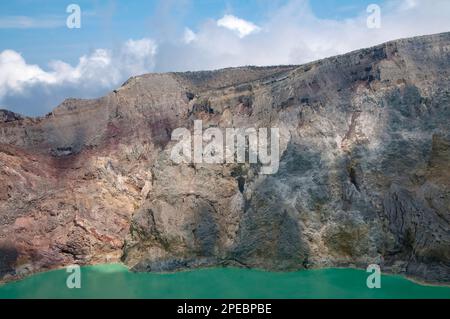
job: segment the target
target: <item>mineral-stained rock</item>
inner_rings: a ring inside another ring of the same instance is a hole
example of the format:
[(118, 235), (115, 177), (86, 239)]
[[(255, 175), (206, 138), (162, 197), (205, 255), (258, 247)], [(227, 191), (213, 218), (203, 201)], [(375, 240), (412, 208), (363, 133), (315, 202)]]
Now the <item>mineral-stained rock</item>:
[[(333, 266), (365, 267), (372, 263), (380, 263), (382, 270), (401, 273), (431, 282), (450, 283), (450, 33), (393, 41), (393, 42), (300, 66), (248, 67), (201, 72), (150, 74), (134, 77), (105, 97), (92, 100), (67, 100), (44, 118), (31, 118), (0, 110), (0, 281), (74, 263), (85, 264), (122, 261), (136, 271), (171, 271), (185, 268), (225, 265), (283, 270)], [(280, 131), (280, 168), (274, 175), (262, 175), (257, 164), (175, 164), (170, 158), (172, 146), (171, 133), (177, 127), (192, 129), (196, 119), (203, 119), (203, 127), (236, 128), (278, 127)]]

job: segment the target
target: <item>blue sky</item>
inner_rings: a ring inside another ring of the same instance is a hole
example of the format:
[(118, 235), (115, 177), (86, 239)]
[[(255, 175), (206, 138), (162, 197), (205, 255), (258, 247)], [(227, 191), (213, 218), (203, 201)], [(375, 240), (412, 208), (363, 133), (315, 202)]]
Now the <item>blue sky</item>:
[[(193, 1), (177, 0), (135, 0), (131, 1), (123, 0), (75, 0), (70, 1), (52, 0), (15, 0), (15, 1), (0, 1), (0, 18), (25, 16), (41, 22), (50, 21), (54, 23), (55, 27), (17, 28), (0, 28), (0, 51), (7, 49), (13, 49), (21, 53), (29, 63), (45, 65), (49, 61), (53, 59), (60, 59), (70, 63), (76, 63), (80, 56), (98, 47), (107, 48), (112, 48), (131, 38), (156, 37), (170, 37), (187, 26), (193, 30), (206, 19), (219, 19), (225, 14), (231, 14), (258, 24), (266, 19), (272, 10), (282, 5), (287, 1), (273, 0), (197, 0)], [(310, 2), (313, 11), (319, 18), (345, 19), (358, 15), (371, 3), (379, 3), (383, 1), (365, 0), (314, 0)], [(64, 25), (67, 17), (66, 6), (72, 3), (78, 4), (82, 10), (82, 28), (70, 30)], [(165, 19), (171, 19), (170, 24), (165, 23)]]
[[(218, 0), (71, 0), (17, 0), (13, 1), (0, 1), (0, 107), (29, 115), (44, 115), (68, 97), (89, 98), (101, 96), (117, 87), (131, 76), (151, 72), (158, 72), (214, 69), (233, 66), (252, 65), (300, 64), (366, 47), (399, 38), (450, 31), (450, 1), (445, 0)], [(81, 7), (81, 29), (68, 29), (66, 8), (71, 2)], [(373, 13), (366, 10), (370, 4), (377, 4), (379, 11), (378, 28), (369, 27), (368, 21)]]

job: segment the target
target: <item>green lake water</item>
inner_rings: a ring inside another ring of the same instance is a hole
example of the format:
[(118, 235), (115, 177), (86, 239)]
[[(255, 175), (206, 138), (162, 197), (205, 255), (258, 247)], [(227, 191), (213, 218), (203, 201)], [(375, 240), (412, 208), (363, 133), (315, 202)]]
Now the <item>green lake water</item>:
[(369, 274), (362, 270), (348, 269), (328, 269), (278, 273), (244, 269), (228, 268), (218, 268), (204, 269), (166, 274), (144, 273), (133, 273), (120, 264), (106, 265), (81, 267), (81, 289), (68, 289), (65, 283), (69, 274), (64, 269), (37, 274), (20, 281), (10, 283), (0, 286), (0, 298), (181, 298), (185, 299), (192, 298), (443, 298), (450, 299), (450, 287), (436, 287), (419, 285), (400, 276), (388, 275), (381, 276), (381, 289), (369, 289), (366, 285), (366, 279)]

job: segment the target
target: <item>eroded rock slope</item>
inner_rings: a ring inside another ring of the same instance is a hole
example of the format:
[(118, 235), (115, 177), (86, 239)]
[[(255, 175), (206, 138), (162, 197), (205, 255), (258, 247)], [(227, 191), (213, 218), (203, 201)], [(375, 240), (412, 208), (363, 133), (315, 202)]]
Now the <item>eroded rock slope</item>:
[[(431, 282), (450, 283), (450, 33), (396, 41), (301, 66), (247, 67), (206, 72), (151, 74), (131, 78), (120, 88), (98, 100), (67, 100), (44, 118), (31, 118), (0, 110), (0, 281), (73, 263), (86, 264), (122, 261), (137, 271), (169, 271), (192, 267), (226, 265), (282, 270), (335, 266), (365, 267), (372, 263), (380, 263), (382, 270), (405, 274)], [(170, 160), (171, 132), (178, 127), (192, 128), (194, 119), (203, 119), (203, 127), (280, 127), (281, 164), (275, 175), (261, 175), (257, 164), (175, 164)]]

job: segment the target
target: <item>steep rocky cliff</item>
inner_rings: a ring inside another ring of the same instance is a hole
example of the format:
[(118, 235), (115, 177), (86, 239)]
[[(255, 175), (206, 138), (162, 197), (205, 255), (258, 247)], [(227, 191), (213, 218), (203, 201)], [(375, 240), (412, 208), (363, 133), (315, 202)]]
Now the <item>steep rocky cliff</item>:
[[(84, 264), (122, 261), (136, 271), (169, 271), (192, 267), (227, 265), (283, 270), (336, 266), (366, 267), (370, 263), (379, 263), (383, 271), (401, 273), (431, 282), (450, 282), (450, 33), (396, 41), (301, 66), (249, 67), (203, 72), (151, 74), (131, 78), (120, 88), (102, 98), (90, 100), (68, 99), (44, 118), (31, 118), (0, 110), (0, 281), (73, 263)], [(203, 119), (203, 127), (279, 127), (281, 162), (277, 174), (261, 175), (257, 164), (176, 164), (170, 159), (171, 133), (177, 127), (192, 128), (194, 119)]]

